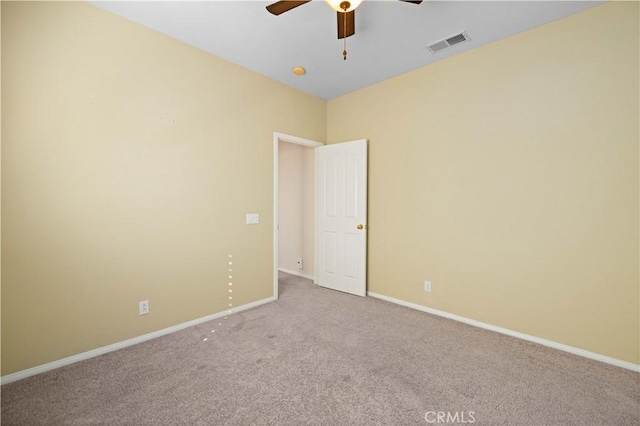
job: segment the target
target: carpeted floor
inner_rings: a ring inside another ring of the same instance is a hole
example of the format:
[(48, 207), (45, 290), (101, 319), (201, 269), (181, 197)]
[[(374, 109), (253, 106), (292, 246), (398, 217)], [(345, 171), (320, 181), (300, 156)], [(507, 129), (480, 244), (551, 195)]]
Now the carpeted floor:
[(314, 286), (310, 281), (282, 274), (280, 288), (280, 299), (276, 302), (50, 372), (2, 386), (2, 425), (102, 424), (107, 425), (415, 425), (442, 424), (517, 425), (640, 425), (640, 374), (370, 298), (360, 298)]

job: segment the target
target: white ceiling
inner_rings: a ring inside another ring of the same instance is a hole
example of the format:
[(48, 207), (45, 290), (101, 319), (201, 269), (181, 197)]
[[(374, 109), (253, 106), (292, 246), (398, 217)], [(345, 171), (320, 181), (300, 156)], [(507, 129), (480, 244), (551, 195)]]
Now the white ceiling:
[[(569, 15), (601, 3), (594, 1), (425, 1), (419, 5), (392, 0), (365, 0), (356, 11), (356, 34), (347, 39), (348, 60), (342, 58), (342, 41), (337, 39), (335, 13), (324, 1), (316, 0), (277, 16), (272, 15), (264, 9), (271, 1), (91, 1), (97, 6), (139, 23), (305, 92), (326, 99), (330, 99), (477, 47)], [(465, 30), (472, 40), (436, 54), (431, 54), (425, 46)], [(301, 78), (292, 74), (292, 67), (300, 65), (308, 71)]]

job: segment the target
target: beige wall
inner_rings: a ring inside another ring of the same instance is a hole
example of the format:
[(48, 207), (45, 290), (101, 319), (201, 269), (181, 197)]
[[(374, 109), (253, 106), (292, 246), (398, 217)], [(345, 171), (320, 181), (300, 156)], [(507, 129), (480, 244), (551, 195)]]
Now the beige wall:
[[(2, 3), (2, 198), (2, 376), (227, 309), (227, 255), (233, 254), (234, 300), (235, 306), (273, 296), (272, 207), (273, 131), (319, 140), (325, 140), (326, 103), (83, 2)], [(261, 225), (245, 226), (245, 213), (260, 212)], [(138, 300), (149, 299), (151, 314), (138, 317)]]
[[(328, 142), (369, 138), (369, 290), (386, 295), (639, 364), (639, 269), (638, 206), (639, 87), (638, 2), (607, 4), (503, 40), (328, 102)], [(423, 292), (423, 280), (433, 281), (432, 293)]]
[[(314, 272), (314, 195), (314, 160), (312, 148), (280, 141), (279, 146), (279, 195), (279, 232), (278, 236), (279, 254), (278, 258), (279, 268), (307, 276), (313, 276)], [(298, 270), (297, 261), (299, 257), (303, 257), (303, 268)]]
[[(2, 276), (2, 271), (1, 260), (0, 263), (0, 358), (1, 360), (2, 348), (2, 342), (1, 335), (2, 337), (1, 326), (2, 322), (1, 320), (2, 304), (1, 300)], [(2, 43), (2, 29), (1, 31), (2, 25), (1, 26), (2, 19), (2, 3), (0, 0), (0, 46)], [(0, 150), (0, 188), (2, 184), (1, 171), (2, 167), (1, 166), (2, 161), (1, 160), (2, 155)], [(0, 242), (2, 239), (2, 223), (2, 216), (0, 213)], [(0, 76), (1, 74), (2, 66), (2, 62), (1, 47), (0, 49)], [(0, 143), (1, 145), (2, 126), (2, 122), (1, 118), (0, 119)], [(2, 204), (2, 192), (0, 189), (0, 207)], [(0, 260), (2, 257), (2, 246), (0, 243)], [(2, 116), (2, 109), (1, 107), (2, 103), (0, 100), (0, 116)], [(1, 85), (1, 77), (0, 80), (0, 95), (2, 92)], [(1, 376), (1, 370), (0, 373)]]
[[(608, 4), (461, 55), (329, 102), (313, 98), (84, 3), (2, 3), (2, 376), (226, 309), (227, 255), (233, 253), (236, 306), (272, 295), (272, 131), (323, 141), (327, 132), (331, 142), (369, 137), (369, 290), (635, 363), (639, 363), (638, 140), (638, 3)], [(151, 315), (137, 316), (137, 301), (150, 299)], [(244, 226), (245, 213), (260, 212), (261, 225)], [(431, 279), (434, 291), (424, 294), (421, 282)]]
[(304, 258), (303, 274), (307, 276), (315, 277), (314, 265), (315, 257), (315, 209), (315, 175), (314, 148), (303, 148), (302, 154), (303, 168), (303, 177), (302, 214), (303, 219), (302, 238), (302, 250)]
[(302, 175), (303, 171), (302, 154), (302, 146), (280, 141), (278, 164), (279, 171), (278, 192), (279, 201), (278, 210), (278, 267), (282, 269), (297, 270), (296, 259), (302, 255), (302, 216), (301, 212), (302, 200)]

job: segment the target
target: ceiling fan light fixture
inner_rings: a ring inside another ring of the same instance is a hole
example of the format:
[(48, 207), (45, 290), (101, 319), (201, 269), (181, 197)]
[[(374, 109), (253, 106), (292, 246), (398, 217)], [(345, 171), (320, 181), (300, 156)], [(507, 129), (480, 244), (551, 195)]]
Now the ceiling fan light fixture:
[(344, 0), (325, 0), (326, 3), (333, 9), (338, 12), (346, 13), (355, 10), (362, 2), (362, 0), (352, 0), (348, 1)]

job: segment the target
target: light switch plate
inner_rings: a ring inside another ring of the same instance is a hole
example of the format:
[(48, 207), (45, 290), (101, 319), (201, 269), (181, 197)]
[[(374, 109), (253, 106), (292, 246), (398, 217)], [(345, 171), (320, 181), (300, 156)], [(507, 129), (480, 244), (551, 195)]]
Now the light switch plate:
[(259, 224), (260, 222), (260, 217), (258, 213), (251, 213), (246, 215), (246, 224)]

